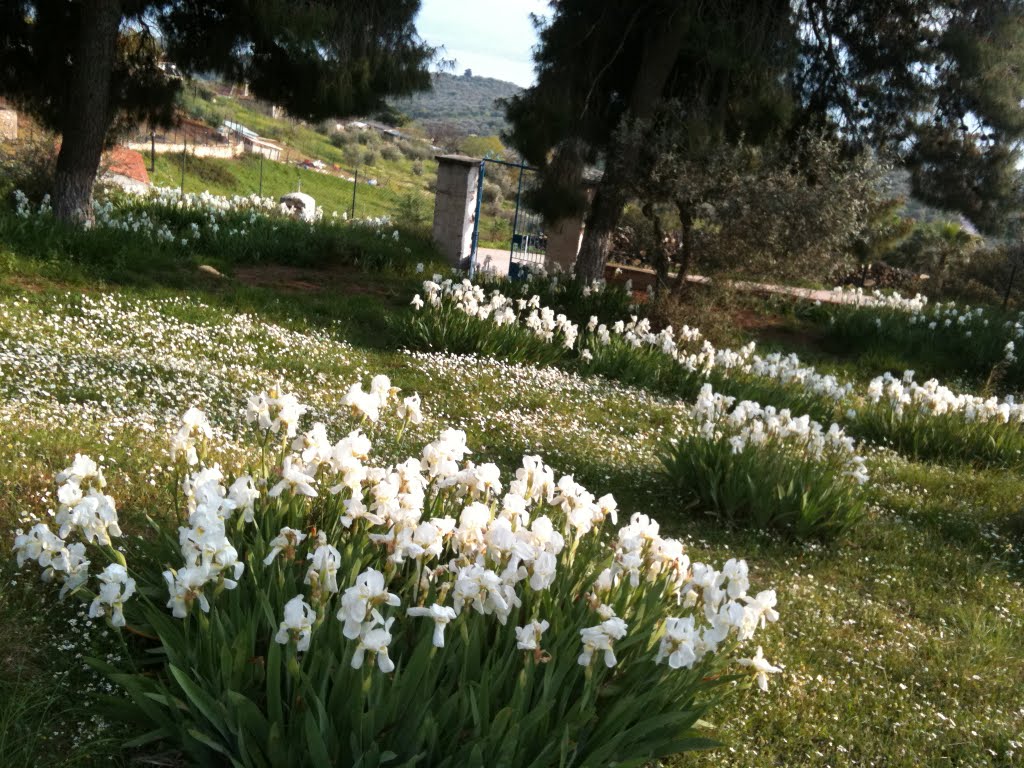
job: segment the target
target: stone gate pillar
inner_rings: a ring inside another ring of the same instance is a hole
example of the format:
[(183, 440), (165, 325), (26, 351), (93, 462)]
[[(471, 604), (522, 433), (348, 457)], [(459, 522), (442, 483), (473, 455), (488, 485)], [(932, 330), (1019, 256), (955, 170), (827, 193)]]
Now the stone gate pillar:
[[(546, 263), (548, 269), (552, 270), (558, 267), (564, 272), (573, 271), (582, 243), (586, 212), (578, 215), (547, 222), (545, 226), (545, 232), (547, 236)], [(600, 175), (592, 173), (585, 176), (583, 184), (588, 207), (592, 202)]]
[(434, 241), (453, 267), (468, 270), (472, 249), (472, 239), (477, 209), (478, 183), (480, 160), (462, 155), (436, 155), (438, 163), (435, 204), (432, 235)]

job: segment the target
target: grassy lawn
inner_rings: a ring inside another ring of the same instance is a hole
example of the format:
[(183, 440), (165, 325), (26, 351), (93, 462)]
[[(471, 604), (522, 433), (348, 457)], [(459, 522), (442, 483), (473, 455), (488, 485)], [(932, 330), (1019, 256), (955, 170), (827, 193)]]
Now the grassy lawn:
[[(781, 619), (761, 636), (766, 656), (784, 668), (767, 693), (745, 692), (734, 706), (713, 711), (710, 734), (725, 746), (672, 759), (668, 765), (779, 766), (1012, 766), (1024, 762), (1024, 483), (1020, 472), (915, 463), (889, 451), (867, 449), (869, 513), (864, 523), (836, 545), (795, 544), (773, 534), (725, 528), (708, 515), (682, 509), (659, 477), (656, 450), (684, 417), (689, 404), (611, 381), (489, 359), (407, 352), (392, 329), (419, 283), (409, 269), (337, 273), (310, 289), (203, 279), (187, 271), (170, 281), (157, 274), (147, 285), (126, 285), (108, 270), (98, 282), (95, 265), (44, 266), (9, 243), (0, 247), (0, 529), (5, 541), (33, 515), (53, 514), (52, 478), (78, 451), (105, 456), (110, 487), (130, 537), (144, 532), (143, 514), (166, 502), (166, 444), (173, 420), (192, 404), (204, 409), (229, 454), (244, 428), (238, 409), (246, 395), (282, 378), (311, 409), (311, 418), (335, 427), (347, 385), (383, 371), (404, 391), (421, 393), (427, 418), (407, 439), (423, 444), (447, 426), (466, 429), (475, 462), (496, 461), (507, 473), (524, 453), (539, 453), (556, 469), (618, 499), (622, 517), (637, 511), (658, 517), (665, 532), (686, 540), (692, 560), (746, 557), (754, 584), (777, 588)], [(86, 655), (115, 661), (126, 651), (118, 636), (71, 599), (61, 602), (5, 556), (0, 562), (0, 748), (4, 766), (129, 765), (136, 758), (176, 766), (178, 757), (157, 747), (123, 751), (120, 744), (135, 733), (104, 716), (91, 697), (117, 690), (83, 663)], [(815, 357), (838, 370), (877, 375), (877, 353), (843, 357), (830, 348)], [(342, 181), (304, 173), (302, 184), (326, 208), (347, 198)], [(252, 182), (259, 165), (249, 160), (223, 170), (224, 187), (203, 181), (211, 190), (229, 192)], [(289, 186), (294, 169), (265, 164), (264, 194)], [(798, 334), (789, 334), (779, 345), (806, 354)], [(162, 158), (157, 175), (174, 173), (173, 158)], [(906, 361), (890, 349), (893, 364)]]

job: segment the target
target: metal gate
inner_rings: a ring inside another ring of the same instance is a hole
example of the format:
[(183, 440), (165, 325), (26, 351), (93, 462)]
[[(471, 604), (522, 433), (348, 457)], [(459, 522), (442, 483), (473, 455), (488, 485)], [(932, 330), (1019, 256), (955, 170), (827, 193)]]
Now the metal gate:
[[(481, 160), (477, 183), (477, 206), (474, 225), (470, 272), (485, 271), (519, 280), (530, 272), (536, 272), (544, 267), (547, 241), (541, 216), (528, 208), (524, 201), (527, 192), (537, 181), (536, 169), (526, 165), (488, 157)], [(495, 201), (495, 190), (513, 192), (513, 200)]]

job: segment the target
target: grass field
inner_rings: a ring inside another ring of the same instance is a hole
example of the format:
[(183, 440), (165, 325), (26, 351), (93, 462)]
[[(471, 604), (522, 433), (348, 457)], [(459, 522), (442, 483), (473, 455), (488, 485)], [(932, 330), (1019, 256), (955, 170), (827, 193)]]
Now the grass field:
[[(422, 442), (446, 425), (467, 430), (475, 462), (494, 461), (507, 471), (523, 452), (542, 454), (548, 463), (588, 485), (615, 493), (622, 514), (647, 512), (687, 543), (692, 559), (745, 557), (757, 582), (776, 587), (781, 619), (762, 635), (765, 654), (783, 668), (768, 693), (744, 692), (736, 706), (713, 713), (710, 734), (725, 746), (669, 760), (669, 766), (1008, 766), (1024, 764), (1024, 483), (1021, 472), (915, 462), (881, 448), (865, 447), (870, 473), (867, 519), (836, 545), (797, 544), (773, 534), (724, 527), (706, 513), (684, 512), (659, 477), (656, 450), (679, 422), (689, 404), (611, 381), (490, 359), (405, 351), (390, 322), (406, 313), (419, 279), (407, 268), (369, 273), (352, 268), (306, 274), (302, 284), (264, 264), (264, 277), (213, 281), (183, 270), (173, 281), (158, 273), (145, 285), (127, 285), (111, 271), (53, 256), (47, 264), (0, 241), (0, 512), (0, 531), (6, 539), (31, 516), (53, 511), (52, 478), (79, 451), (103, 456), (125, 529), (133, 536), (143, 532), (143, 513), (167, 502), (161, 484), (171, 421), (192, 404), (203, 407), (229, 447), (241, 428), (237, 403), (245, 394), (283, 377), (317, 417), (332, 425), (348, 384), (382, 371), (401, 389), (422, 394), (427, 421), (411, 437)], [(95, 696), (117, 690), (83, 663), (86, 655), (117, 662), (127, 651), (116, 634), (70, 599), (62, 603), (5, 555), (0, 562), (0, 751), (3, 766), (179, 765), (181, 757), (161, 746), (124, 750), (120, 743), (137, 734), (106, 717)], [(821, 365), (867, 375), (879, 361), (868, 352), (844, 357), (831, 350), (818, 356)], [(247, 160), (238, 183), (251, 184), (255, 165)], [(308, 188), (328, 209), (329, 191), (316, 192), (312, 178)], [(892, 365), (902, 362), (898, 349), (884, 352)], [(285, 185), (290, 169), (280, 169), (273, 183)], [(805, 351), (795, 333), (783, 345)], [(157, 174), (174, 170), (170, 159)]]

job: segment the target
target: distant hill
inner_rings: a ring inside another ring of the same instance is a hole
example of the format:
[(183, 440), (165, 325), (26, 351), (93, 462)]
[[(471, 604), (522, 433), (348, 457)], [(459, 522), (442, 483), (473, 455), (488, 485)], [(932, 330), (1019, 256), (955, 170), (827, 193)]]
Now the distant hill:
[(434, 73), (433, 78), (433, 91), (420, 93), (410, 98), (397, 99), (392, 102), (394, 108), (406, 114), (429, 130), (434, 126), (447, 122), (461, 132), (482, 135), (497, 135), (507, 127), (503, 112), (495, 103), (496, 99), (509, 97), (521, 91), (520, 87), (512, 83), (491, 78), (440, 73)]

